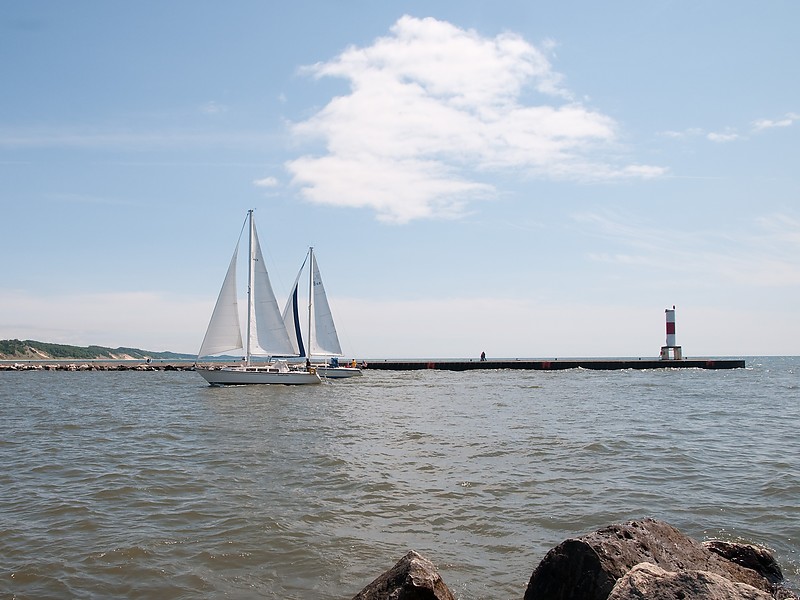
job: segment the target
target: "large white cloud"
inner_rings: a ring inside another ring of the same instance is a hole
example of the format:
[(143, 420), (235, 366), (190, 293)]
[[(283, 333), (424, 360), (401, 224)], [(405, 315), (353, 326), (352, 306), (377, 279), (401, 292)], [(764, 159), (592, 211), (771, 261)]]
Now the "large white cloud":
[(363, 48), (351, 47), (332, 60), (305, 69), (316, 77), (338, 77), (349, 81), (350, 93), (334, 98), (313, 117), (293, 125), (295, 135), (324, 143), (324, 154), (301, 156), (285, 165), (307, 200), (335, 205), (373, 208), (383, 220), (402, 223), (417, 218), (460, 215), (469, 201), (496, 193), (489, 177), (507, 173), (563, 178), (591, 178), (648, 177), (662, 175), (664, 168), (644, 165), (616, 165), (597, 152), (616, 142), (616, 125), (612, 118), (574, 102), (545, 53), (514, 33), (505, 33), (490, 39), (433, 18), (422, 19), (406, 16), (398, 20), (388, 35)]

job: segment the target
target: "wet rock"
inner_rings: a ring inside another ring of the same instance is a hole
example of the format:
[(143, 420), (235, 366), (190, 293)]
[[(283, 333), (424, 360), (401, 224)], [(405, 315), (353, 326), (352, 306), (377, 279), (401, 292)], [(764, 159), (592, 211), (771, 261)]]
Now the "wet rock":
[(646, 562), (671, 572), (680, 572), (689, 570), (710, 572), (736, 583), (742, 583), (764, 592), (772, 592), (771, 582), (759, 573), (725, 558), (685, 535), (667, 523), (649, 518), (607, 527), (577, 538), (564, 541), (548, 553), (532, 574), (524, 596), (525, 600), (606, 600), (618, 580), (638, 564)]
[(376, 579), (355, 596), (352, 600), (455, 600), (455, 598), (441, 578), (437, 570), (433, 564), (413, 550), (407, 554), (392, 568)]
[(710, 540), (703, 542), (703, 546), (715, 553), (741, 566), (754, 570), (773, 584), (779, 584), (783, 579), (783, 575), (780, 567), (772, 555), (767, 549), (755, 545), (721, 541), (722, 540)]
[(773, 600), (772, 595), (746, 584), (733, 582), (719, 575), (705, 571), (688, 570), (677, 572), (665, 570), (650, 563), (641, 563), (620, 578), (608, 596), (608, 600), (674, 600), (681, 599), (704, 600)]

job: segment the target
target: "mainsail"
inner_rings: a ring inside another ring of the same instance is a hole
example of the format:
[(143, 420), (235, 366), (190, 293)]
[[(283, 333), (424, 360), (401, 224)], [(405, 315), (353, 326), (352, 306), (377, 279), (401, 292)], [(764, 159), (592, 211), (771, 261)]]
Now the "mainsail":
[[(251, 328), (251, 353), (272, 356), (298, 356), (293, 347), (283, 321), (269, 278), (256, 232), (253, 230), (253, 284), (252, 319), (255, 326)], [(254, 350), (256, 345), (260, 350)]]

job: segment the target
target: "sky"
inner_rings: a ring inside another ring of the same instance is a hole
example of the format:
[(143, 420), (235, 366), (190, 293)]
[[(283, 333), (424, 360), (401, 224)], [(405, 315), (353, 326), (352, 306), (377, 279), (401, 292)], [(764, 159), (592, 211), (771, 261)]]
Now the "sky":
[(800, 51), (800, 4), (794, 0), (681, 2), (393, 1), (214, 2), (201, 0), (122, 2), (35, 0), (5, 4), (0, 12), (0, 197), (3, 251), (0, 284), (0, 338), (192, 353), (198, 350), (247, 211), (253, 208), (273, 287), (282, 306), (309, 245), (314, 247), (346, 358), (516, 357), (656, 357), (665, 341), (665, 309), (676, 305), (676, 340), (688, 357), (800, 355)]

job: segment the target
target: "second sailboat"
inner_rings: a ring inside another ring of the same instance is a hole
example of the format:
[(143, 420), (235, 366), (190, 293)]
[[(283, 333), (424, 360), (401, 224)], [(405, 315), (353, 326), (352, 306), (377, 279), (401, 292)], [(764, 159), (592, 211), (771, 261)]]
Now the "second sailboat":
[[(339, 363), (339, 358), (343, 356), (337, 332), (314, 252), (311, 246), (299, 271), (283, 313), (284, 322), (296, 355), (307, 358), (308, 364), (312, 366), (321, 377), (339, 379), (363, 375), (362, 371), (355, 364), (345, 365)], [(307, 262), (309, 267), (308, 323), (306, 342), (307, 348), (304, 344), (300, 319), (298, 292), (300, 278)]]

